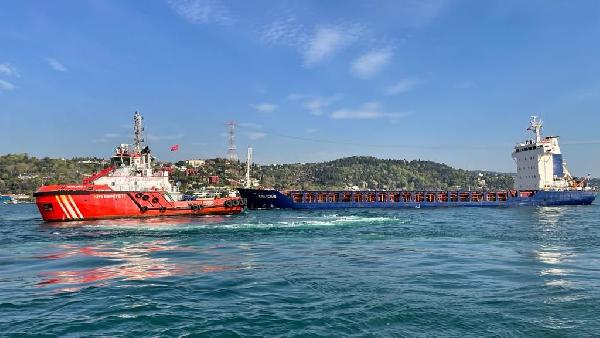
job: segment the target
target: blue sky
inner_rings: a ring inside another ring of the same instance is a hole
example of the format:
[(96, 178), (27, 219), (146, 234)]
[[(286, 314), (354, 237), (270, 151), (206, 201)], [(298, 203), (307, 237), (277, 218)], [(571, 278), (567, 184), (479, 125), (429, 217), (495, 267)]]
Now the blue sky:
[[(246, 146), (253, 145), (257, 163), (322, 161), (350, 155), (370, 155), (386, 158), (429, 159), (468, 169), (513, 171), (512, 145), (526, 138), (529, 114), (540, 114), (545, 122), (545, 133), (562, 136), (563, 150), (574, 174), (600, 176), (600, 1), (408, 1), (252, 1), (168, 0), (144, 1), (74, 0), (70, 1), (2, 1), (0, 5), (0, 153), (26, 152), (38, 156), (67, 157), (85, 155), (109, 157), (115, 144), (128, 142), (133, 111), (140, 110), (145, 117), (147, 138), (157, 157), (167, 160), (224, 156), (227, 149), (225, 121), (238, 121), (237, 146), (243, 160)], [(172, 144), (181, 144), (178, 154), (168, 151)]]

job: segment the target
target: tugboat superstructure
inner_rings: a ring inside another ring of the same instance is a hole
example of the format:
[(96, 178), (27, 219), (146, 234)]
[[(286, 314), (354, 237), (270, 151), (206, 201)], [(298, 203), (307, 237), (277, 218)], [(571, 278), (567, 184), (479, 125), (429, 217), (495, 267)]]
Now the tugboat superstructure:
[(185, 200), (178, 187), (170, 182), (168, 171), (153, 169), (153, 156), (148, 146), (143, 146), (143, 118), (137, 111), (134, 116), (134, 142), (132, 150), (128, 144), (122, 144), (116, 148), (109, 167), (90, 177), (83, 180), (83, 184), (42, 186), (34, 194), (39, 211), (45, 221), (70, 221), (96, 219), (185, 215), (234, 214), (242, 212), (245, 204), (243, 199), (236, 197)]

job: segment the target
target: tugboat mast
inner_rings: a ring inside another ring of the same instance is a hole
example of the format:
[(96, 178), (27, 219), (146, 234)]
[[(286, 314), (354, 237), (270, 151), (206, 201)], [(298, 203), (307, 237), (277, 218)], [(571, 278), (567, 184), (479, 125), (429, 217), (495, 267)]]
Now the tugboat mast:
[(143, 130), (144, 132), (143, 123), (143, 118), (137, 110), (134, 115), (134, 153), (141, 153), (142, 149), (142, 143), (145, 141), (143, 137)]

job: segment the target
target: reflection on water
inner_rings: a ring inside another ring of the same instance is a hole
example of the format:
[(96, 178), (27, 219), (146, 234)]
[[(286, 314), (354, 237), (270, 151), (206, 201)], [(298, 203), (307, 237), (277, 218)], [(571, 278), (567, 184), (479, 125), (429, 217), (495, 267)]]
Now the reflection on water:
[(558, 207), (538, 207), (532, 215), (535, 219), (535, 224), (539, 226), (546, 231), (550, 231), (555, 228), (560, 226), (563, 220), (567, 215), (568, 209), (559, 205)]
[(575, 254), (567, 250), (566, 248), (558, 246), (554, 246), (544, 245), (535, 253), (538, 260), (546, 265), (552, 265), (552, 267), (543, 267), (538, 275), (545, 277), (544, 284), (548, 286), (558, 286), (565, 287), (572, 286), (573, 282), (567, 279), (573, 272), (572, 270), (563, 267), (563, 265), (574, 258)]
[[(556, 246), (543, 246), (535, 253), (539, 261), (546, 264), (550, 264), (554, 265), (562, 263), (570, 257), (574, 256), (574, 254), (566, 251), (567, 249)], [(558, 270), (557, 268), (553, 270)]]
[(575, 254), (565, 246), (559, 245), (562, 239), (562, 227), (564, 227), (564, 219), (568, 217), (567, 213), (569, 209), (562, 207), (542, 207), (536, 208), (536, 212), (532, 215), (535, 219), (534, 223), (541, 232), (548, 234), (545, 238), (547, 243), (541, 246), (535, 253), (537, 260), (545, 265), (550, 265), (550, 267), (542, 267), (538, 275), (545, 277), (544, 285), (551, 286), (560, 286), (564, 287), (572, 285), (572, 282), (566, 279), (573, 271), (562, 266), (575, 258)]
[[(59, 246), (60, 250), (37, 258), (47, 260), (60, 260), (78, 256), (79, 259), (87, 257), (105, 258), (109, 260), (108, 264), (92, 268), (54, 271), (47, 271), (39, 274), (42, 279), (37, 286), (68, 284), (68, 285), (93, 283), (100, 286), (104, 282), (115, 279), (124, 280), (142, 280), (180, 275), (232, 270), (241, 268), (241, 266), (204, 264), (198, 263), (175, 263), (165, 257), (153, 257), (152, 255), (160, 252), (193, 251), (193, 248), (177, 246), (167, 241), (150, 241), (137, 243), (127, 243), (118, 247), (107, 244), (81, 247), (68, 245)], [(62, 291), (76, 291), (80, 288), (67, 288)]]

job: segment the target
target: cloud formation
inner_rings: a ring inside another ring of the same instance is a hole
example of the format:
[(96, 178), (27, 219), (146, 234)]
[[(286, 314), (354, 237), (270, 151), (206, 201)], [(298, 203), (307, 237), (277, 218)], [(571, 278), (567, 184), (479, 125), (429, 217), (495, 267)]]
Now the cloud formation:
[(53, 69), (60, 72), (65, 72), (69, 71), (67, 69), (62, 63), (55, 59), (51, 58), (47, 58), (45, 59), (49, 66)]
[(235, 20), (226, 7), (216, 0), (169, 0), (169, 4), (174, 11), (188, 21), (192, 23), (203, 24), (214, 23), (226, 25), (233, 24)]
[(320, 27), (316, 28), (315, 33), (311, 36), (307, 42), (303, 52), (304, 67), (311, 67), (329, 59), (342, 48), (349, 45), (357, 40), (361, 34), (361, 29), (356, 26), (345, 27), (344, 25), (336, 25), (338, 26)]
[(353, 61), (351, 65), (351, 73), (358, 78), (363, 79), (367, 79), (372, 77), (379, 73), (389, 62), (393, 54), (392, 49), (388, 47), (389, 48), (378, 49), (372, 50), (360, 56)]
[(331, 118), (336, 119), (367, 119), (390, 118), (394, 119), (404, 117), (408, 115), (408, 113), (391, 112), (384, 112), (380, 110), (381, 106), (379, 102), (367, 102), (357, 109), (342, 109), (335, 111), (331, 113)]
[(257, 111), (263, 113), (270, 113), (275, 111), (278, 107), (276, 104), (268, 103), (261, 103), (259, 104), (250, 104), (249, 106), (256, 110)]
[(318, 116), (323, 114), (325, 109), (335, 102), (341, 99), (341, 95), (333, 95), (335, 96), (323, 97), (316, 97), (310, 98), (304, 103), (305, 107), (309, 110), (312, 115)]
[(3, 63), (5, 64), (0, 64), (0, 75), (13, 76), (18, 78), (20, 75), (15, 67), (14, 67), (7, 63)]
[(3, 80), (0, 79), (0, 93), (2, 92), (14, 90), (16, 87), (15, 85), (7, 81)]
[(306, 34), (304, 26), (298, 23), (295, 18), (289, 16), (288, 18), (276, 20), (265, 25), (262, 30), (261, 37), (262, 42), (268, 45), (282, 45), (294, 47), (299, 47), (305, 45), (308, 39), (308, 34)]
[(414, 79), (407, 78), (401, 80), (395, 84), (388, 87), (384, 90), (384, 93), (391, 96), (400, 94), (405, 93), (415, 88), (419, 83), (419, 81)]
[(332, 58), (337, 53), (342, 49), (354, 43), (364, 36), (366, 29), (360, 25), (348, 23), (341, 23), (316, 26), (311, 32), (302, 25), (297, 22), (295, 18), (285, 18), (287, 19), (273, 21), (263, 27), (262, 36), (261, 40), (268, 45), (282, 45), (296, 48), (301, 53), (303, 61), (303, 65), (308, 68), (313, 67)]

